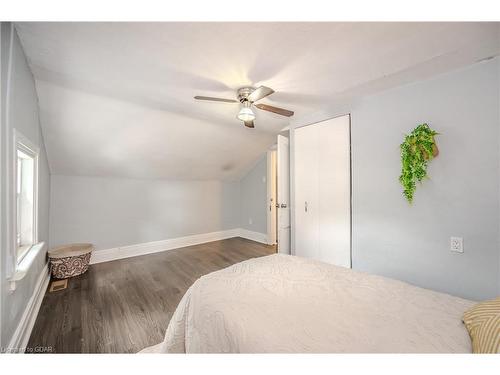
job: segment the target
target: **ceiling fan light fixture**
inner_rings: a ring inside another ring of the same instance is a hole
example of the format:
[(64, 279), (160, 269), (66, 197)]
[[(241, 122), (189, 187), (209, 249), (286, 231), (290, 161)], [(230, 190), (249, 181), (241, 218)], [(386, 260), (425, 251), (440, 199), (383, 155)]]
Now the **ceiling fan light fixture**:
[(247, 107), (243, 107), (240, 111), (237, 116), (238, 119), (245, 122), (249, 121), (253, 121), (255, 119), (255, 115), (253, 111), (249, 108)]

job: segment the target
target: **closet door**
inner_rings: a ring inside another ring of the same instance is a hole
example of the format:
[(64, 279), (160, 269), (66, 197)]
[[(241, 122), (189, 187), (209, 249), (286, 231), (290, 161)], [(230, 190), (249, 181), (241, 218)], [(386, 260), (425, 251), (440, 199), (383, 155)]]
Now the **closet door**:
[(319, 156), (319, 171), (318, 194), (320, 202), (318, 206), (319, 238), (319, 260), (341, 266), (351, 268), (351, 197), (350, 154), (350, 119), (348, 115), (339, 117), (322, 122), (317, 125), (319, 134), (318, 144)]
[(295, 179), (295, 197), (294, 201), (295, 213), (295, 255), (305, 257), (318, 259), (319, 255), (319, 226), (317, 213), (319, 200), (318, 193), (319, 162), (318, 141), (319, 136), (317, 127), (313, 126), (306, 126), (295, 130), (294, 153)]
[(295, 171), (294, 175), (295, 239), (295, 254), (299, 256), (308, 257), (341, 266), (351, 267), (351, 235), (350, 152), (350, 119), (348, 115), (304, 127), (295, 130), (294, 141), (294, 159)]

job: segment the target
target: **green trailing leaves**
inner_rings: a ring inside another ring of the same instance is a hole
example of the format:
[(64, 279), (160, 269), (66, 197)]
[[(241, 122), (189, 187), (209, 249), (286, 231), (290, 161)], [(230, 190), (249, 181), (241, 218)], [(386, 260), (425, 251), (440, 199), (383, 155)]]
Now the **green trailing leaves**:
[(424, 123), (416, 127), (410, 134), (406, 135), (404, 141), (400, 146), (401, 152), (402, 172), (399, 179), (404, 189), (403, 194), (409, 203), (412, 203), (417, 181), (420, 182), (427, 177), (427, 163), (437, 155), (437, 147), (434, 138), (438, 133), (430, 128), (428, 124)]

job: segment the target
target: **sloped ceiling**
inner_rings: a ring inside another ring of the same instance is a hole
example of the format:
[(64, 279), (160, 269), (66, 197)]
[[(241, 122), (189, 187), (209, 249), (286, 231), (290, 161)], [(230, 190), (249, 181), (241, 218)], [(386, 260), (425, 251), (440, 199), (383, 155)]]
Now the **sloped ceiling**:
[(468, 65), (499, 53), (499, 28), (497, 23), (17, 23), (17, 28), (36, 81), (40, 104), (41, 122), (52, 174), (179, 179), (238, 179), (275, 140), (275, 135), (289, 123), (287, 118), (257, 110), (256, 129), (247, 129), (235, 117), (239, 108), (237, 104), (195, 102), (192, 96), (201, 95), (234, 98), (238, 87), (267, 85), (277, 92), (261, 102), (294, 110), (296, 123), (314, 113), (324, 111), (343, 98), (363, 95)]

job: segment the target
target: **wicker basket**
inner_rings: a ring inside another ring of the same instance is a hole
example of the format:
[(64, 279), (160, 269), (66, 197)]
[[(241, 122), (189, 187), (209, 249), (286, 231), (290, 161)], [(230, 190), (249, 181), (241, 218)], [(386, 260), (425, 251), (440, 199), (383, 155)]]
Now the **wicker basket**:
[(84, 243), (79, 244), (71, 244), (57, 247), (50, 250), (48, 254), (50, 260), (52, 276), (58, 279), (63, 279), (83, 274), (88, 270), (91, 254), (94, 248), (92, 244)]

